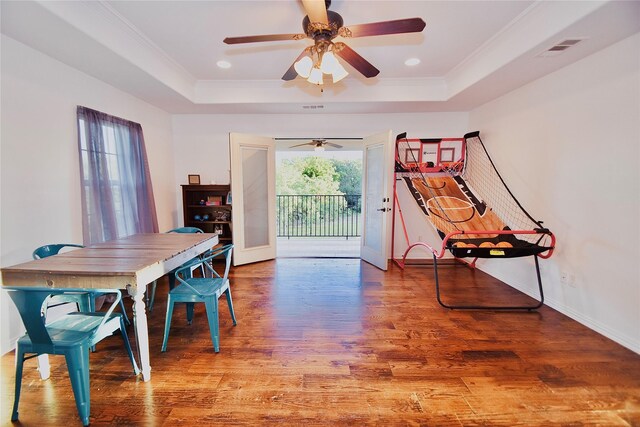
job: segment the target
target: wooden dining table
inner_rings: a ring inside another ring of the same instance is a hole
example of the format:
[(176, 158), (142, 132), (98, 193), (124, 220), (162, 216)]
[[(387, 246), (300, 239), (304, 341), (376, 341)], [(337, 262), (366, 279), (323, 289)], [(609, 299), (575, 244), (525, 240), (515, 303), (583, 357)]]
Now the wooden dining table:
[(149, 381), (151, 377), (149, 342), (146, 309), (144, 296), (148, 284), (159, 278), (218, 244), (218, 235), (209, 233), (153, 233), (134, 235), (91, 245), (79, 249), (49, 257), (7, 267), (1, 269), (3, 286), (100, 289), (98, 288), (125, 289), (133, 300), (133, 313), (138, 355), (144, 381)]

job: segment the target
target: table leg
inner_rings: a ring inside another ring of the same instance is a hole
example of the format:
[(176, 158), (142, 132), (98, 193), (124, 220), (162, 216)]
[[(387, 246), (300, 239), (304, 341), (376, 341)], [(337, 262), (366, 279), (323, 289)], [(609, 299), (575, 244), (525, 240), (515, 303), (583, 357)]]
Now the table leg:
[(48, 379), (50, 376), (50, 370), (49, 355), (47, 354), (42, 354), (37, 357), (37, 359), (38, 369), (40, 373), (40, 377), (43, 381), (44, 380)]
[(133, 317), (138, 353), (143, 379), (145, 382), (151, 380), (151, 372), (147, 317), (146, 313), (144, 295), (146, 286), (138, 286), (134, 288), (127, 285), (127, 290), (133, 299)]

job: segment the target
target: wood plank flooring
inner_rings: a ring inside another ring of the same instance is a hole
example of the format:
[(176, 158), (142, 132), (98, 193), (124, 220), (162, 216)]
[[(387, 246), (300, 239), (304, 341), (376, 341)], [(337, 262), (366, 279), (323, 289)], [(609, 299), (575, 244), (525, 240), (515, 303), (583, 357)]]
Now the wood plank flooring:
[[(535, 313), (447, 311), (436, 303), (432, 268), (412, 265), (403, 271), (394, 266), (386, 273), (356, 259), (281, 259), (232, 269), (231, 283), (238, 325), (233, 328), (225, 301), (220, 304), (220, 353), (214, 354), (203, 306), (198, 304), (193, 324), (187, 326), (183, 307), (176, 307), (167, 353), (160, 353), (166, 304), (167, 280), (160, 281), (155, 311), (149, 315), (152, 380), (146, 384), (133, 376), (119, 337), (104, 340), (91, 356), (91, 425), (173, 426), (178, 425), (315, 425), (534, 426), (565, 425), (640, 426), (640, 356), (545, 306)], [(80, 425), (63, 358), (51, 357), (52, 378), (41, 382), (32, 359), (26, 362), (20, 409), (21, 426)], [(443, 293), (448, 302), (465, 303), (474, 298), (483, 303), (532, 302), (526, 297), (485, 274), (460, 265), (444, 265), (440, 270)], [(10, 412), (13, 401), (14, 369), (13, 352), (0, 357), (0, 425), (10, 425)]]

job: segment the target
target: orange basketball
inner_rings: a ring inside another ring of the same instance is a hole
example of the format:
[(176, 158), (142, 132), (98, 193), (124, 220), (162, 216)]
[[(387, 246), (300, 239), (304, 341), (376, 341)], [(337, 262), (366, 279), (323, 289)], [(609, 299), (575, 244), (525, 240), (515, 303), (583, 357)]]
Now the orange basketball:
[(479, 247), (483, 248), (490, 247), (494, 247), (494, 244), (491, 242), (484, 242), (480, 244)]
[(467, 246), (467, 244), (463, 242), (457, 242), (452, 245), (455, 247), (463, 248)]
[(511, 243), (507, 242), (499, 242), (494, 246), (504, 248), (510, 248), (514, 246)]
[(467, 244), (466, 247), (469, 248), (476, 248), (478, 247), (474, 244)]

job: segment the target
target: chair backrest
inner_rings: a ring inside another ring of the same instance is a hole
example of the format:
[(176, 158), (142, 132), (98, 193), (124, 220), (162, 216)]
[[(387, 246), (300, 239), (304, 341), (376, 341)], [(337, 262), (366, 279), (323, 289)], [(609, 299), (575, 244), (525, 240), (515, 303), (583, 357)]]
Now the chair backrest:
[(44, 245), (35, 249), (32, 254), (33, 259), (39, 259), (44, 258), (58, 254), (63, 248), (68, 247), (83, 248), (83, 245), (73, 244), (50, 244), (48, 245)]
[(45, 301), (51, 294), (50, 289), (42, 288), (38, 290), (34, 288), (18, 288), (4, 287), (13, 301), (21, 317), (28, 334), (33, 344), (47, 346), (52, 346), (52, 342), (45, 326), (45, 319), (42, 308)]
[(224, 256), (225, 258), (225, 268), (223, 276), (219, 276), (219, 275), (212, 267), (210, 262), (206, 262), (207, 267), (213, 273), (226, 280), (228, 278), (228, 274), (230, 270), (232, 256), (233, 244), (229, 244), (221, 247), (212, 249), (211, 252), (207, 258), (203, 259), (203, 263), (208, 259), (212, 259)]
[[(200, 294), (186, 282), (182, 277), (190, 277), (191, 269), (193, 266), (197, 266), (201, 264), (206, 266), (206, 269), (214, 276), (227, 280), (230, 268), (232, 256), (233, 244), (229, 244), (224, 246), (212, 249), (205, 258), (194, 260), (182, 266), (176, 270), (175, 275), (176, 279), (181, 283), (192, 289), (195, 293)], [(224, 274), (220, 275), (211, 265), (211, 261), (216, 258), (222, 257), (223, 255), (225, 258), (225, 267)]]
[(90, 289), (72, 288), (56, 289), (40, 287), (20, 287), (4, 286), (2, 289), (6, 290), (14, 302), (29, 336), (29, 338), (34, 346), (40, 346), (40, 351), (47, 352), (49, 347), (53, 346), (53, 343), (45, 325), (45, 319), (42, 308), (45, 302), (49, 296), (70, 293), (86, 292), (99, 293), (111, 293), (116, 294), (115, 300), (110, 306), (97, 330), (106, 322), (121, 299), (121, 292), (117, 289)]
[(204, 231), (199, 228), (195, 227), (180, 227), (167, 231), (167, 233), (204, 233)]

